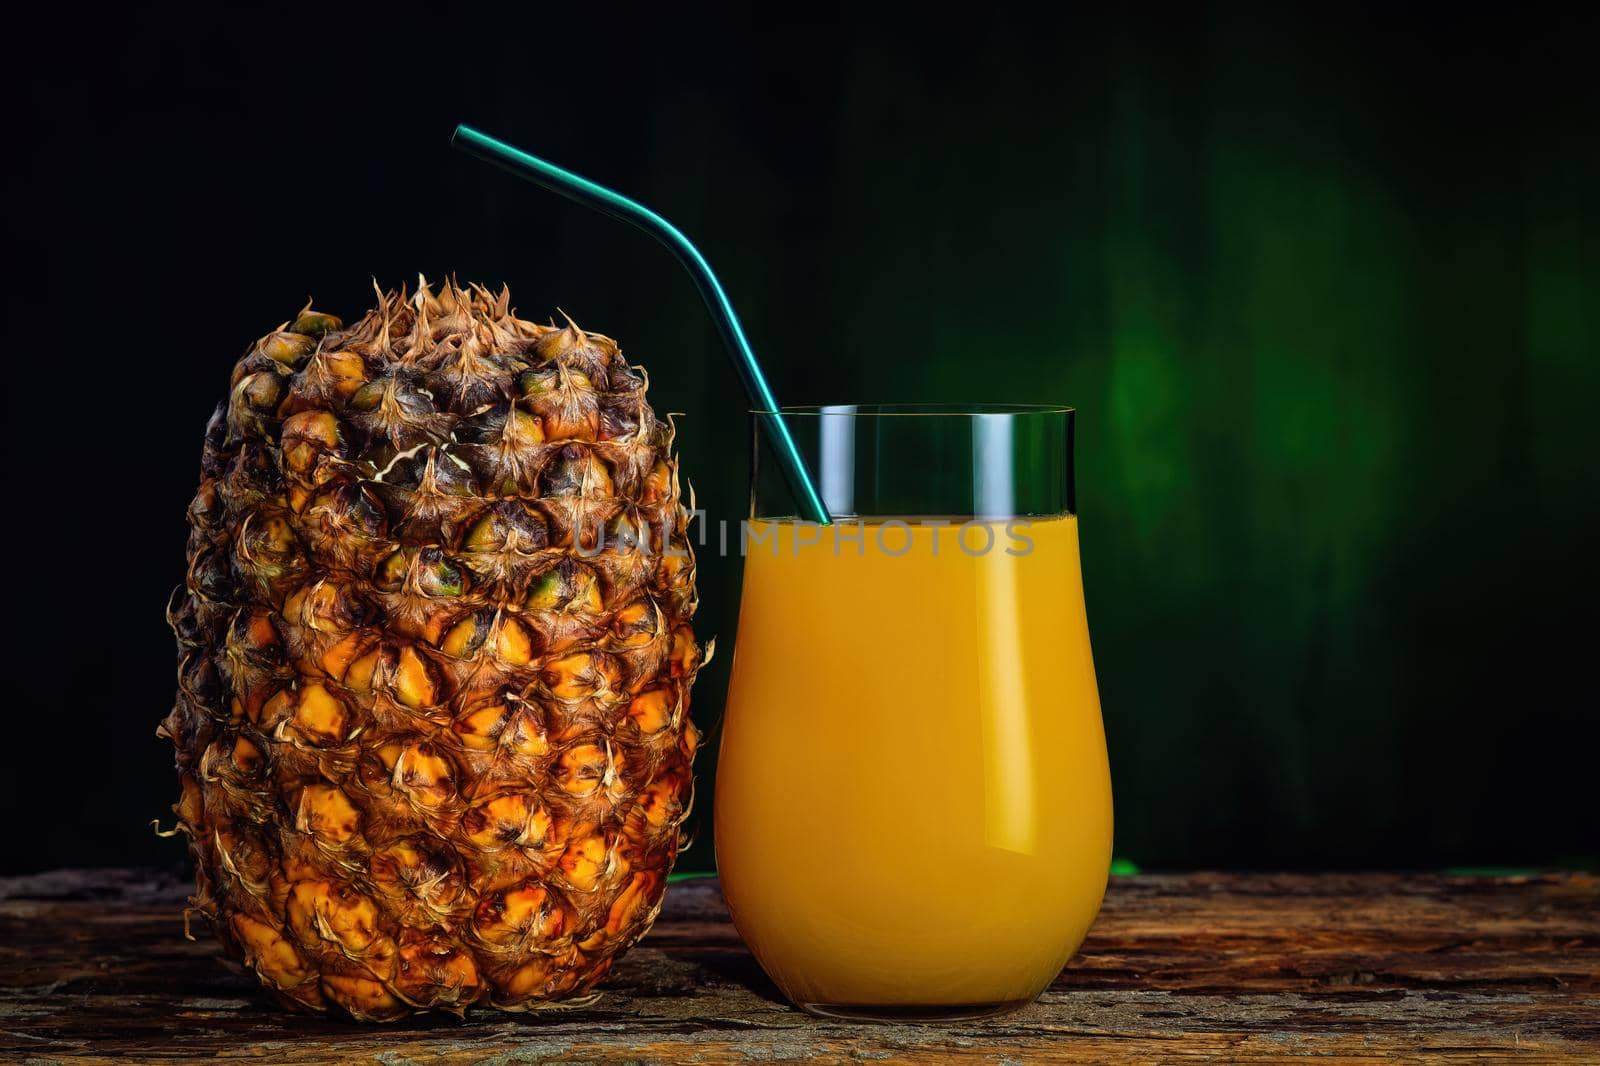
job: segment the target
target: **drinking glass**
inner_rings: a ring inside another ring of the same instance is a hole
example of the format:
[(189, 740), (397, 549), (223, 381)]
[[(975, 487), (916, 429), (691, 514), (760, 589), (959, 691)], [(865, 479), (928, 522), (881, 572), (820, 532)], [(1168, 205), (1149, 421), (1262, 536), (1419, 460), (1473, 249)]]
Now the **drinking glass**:
[[(793, 1003), (813, 1014), (854, 1019), (958, 1019), (992, 1015), (1027, 1004), (1051, 982), (1081, 943), (1100, 906), (1111, 858), (1112, 814), (1110, 779), (1082, 591), (1072, 465), (1073, 410), (1050, 406), (842, 405), (753, 413), (750, 519), (741, 532), (745, 576), (713, 805), (718, 867), (734, 923), (769, 976)], [(764, 454), (764, 421), (783, 418), (836, 521), (827, 528), (802, 521), (776, 467)]]

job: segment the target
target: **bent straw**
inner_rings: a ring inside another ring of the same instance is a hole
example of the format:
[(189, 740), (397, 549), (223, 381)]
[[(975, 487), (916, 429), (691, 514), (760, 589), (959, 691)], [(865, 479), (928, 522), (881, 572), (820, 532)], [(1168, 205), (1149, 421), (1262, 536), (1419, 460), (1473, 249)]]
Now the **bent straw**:
[(726, 293), (705, 258), (690, 240), (662, 216), (621, 194), (525, 152), (465, 124), (458, 124), (451, 139), (453, 146), (560, 195), (639, 228), (665, 245), (688, 271), (716, 324), (753, 407), (772, 416), (762, 419), (791, 489), (812, 521), (825, 526), (833, 521), (778, 409), (778, 405)]

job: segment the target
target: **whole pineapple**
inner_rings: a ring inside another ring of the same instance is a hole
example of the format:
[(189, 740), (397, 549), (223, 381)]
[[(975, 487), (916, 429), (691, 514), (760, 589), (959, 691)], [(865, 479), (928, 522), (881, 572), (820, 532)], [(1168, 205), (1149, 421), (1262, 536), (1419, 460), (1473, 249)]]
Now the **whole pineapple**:
[(207, 916), (226, 946), (286, 1003), (383, 1021), (428, 1008), (461, 1013), (476, 1002), (517, 1010), (585, 993), (653, 922), (689, 809), (697, 732), (688, 715), (689, 691), (701, 659), (689, 624), (697, 597), (669, 425), (658, 421), (645, 399), (647, 380), (605, 336), (515, 318), (506, 291), (421, 284), (414, 295), (390, 292), (353, 328), (307, 307), (293, 323), (260, 339), (233, 369), (230, 396), (207, 427), (199, 490), (189, 510), (188, 576), (169, 612), (179, 645), (178, 700), (159, 731), (175, 743), (183, 793), (175, 809), (199, 871), (191, 908)]

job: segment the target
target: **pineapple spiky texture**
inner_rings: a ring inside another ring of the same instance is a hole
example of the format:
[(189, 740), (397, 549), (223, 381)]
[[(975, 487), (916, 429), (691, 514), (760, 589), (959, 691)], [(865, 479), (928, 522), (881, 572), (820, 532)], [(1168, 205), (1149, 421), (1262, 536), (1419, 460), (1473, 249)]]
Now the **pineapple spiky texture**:
[(522, 1009), (585, 995), (654, 920), (689, 810), (697, 732), (688, 715), (690, 688), (703, 656), (690, 627), (697, 596), (670, 428), (646, 403), (646, 379), (606, 336), (516, 318), (507, 291), (420, 283), (417, 292), (378, 292), (378, 305), (351, 327), (311, 309), (257, 341), (233, 368), (230, 395), (207, 426), (199, 490), (189, 510), (188, 574), (168, 612), (179, 644), (178, 699), (159, 732), (174, 742), (182, 796), (174, 808), (198, 869), (192, 908), (207, 917), (226, 947), (286, 1004), (383, 1021), (421, 1010)]

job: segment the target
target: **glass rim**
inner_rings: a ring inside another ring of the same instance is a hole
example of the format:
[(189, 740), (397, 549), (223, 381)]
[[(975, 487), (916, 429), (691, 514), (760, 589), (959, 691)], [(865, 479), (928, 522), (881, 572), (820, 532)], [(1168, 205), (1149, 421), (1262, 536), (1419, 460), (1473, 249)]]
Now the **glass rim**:
[(752, 415), (814, 417), (952, 417), (1054, 415), (1073, 414), (1076, 409), (1070, 405), (1047, 404), (980, 403), (863, 403), (859, 404), (781, 405), (776, 408), (752, 408), (747, 412)]

